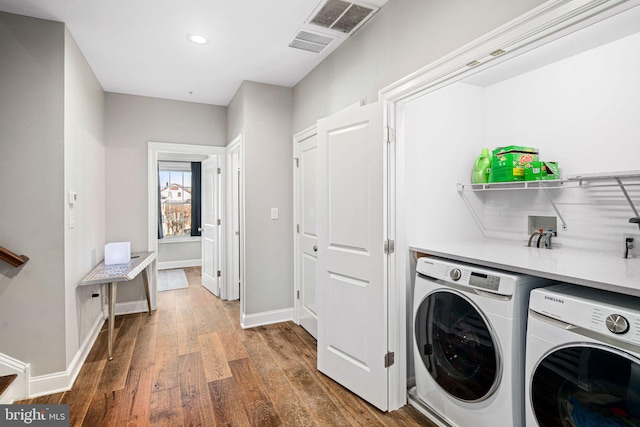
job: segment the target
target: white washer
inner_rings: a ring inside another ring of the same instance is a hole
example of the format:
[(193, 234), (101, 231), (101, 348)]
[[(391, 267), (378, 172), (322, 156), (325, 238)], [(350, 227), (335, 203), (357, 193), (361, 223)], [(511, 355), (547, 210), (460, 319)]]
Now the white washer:
[(448, 424), (460, 427), (483, 427), (508, 426), (519, 427), (524, 425), (524, 354), (525, 326), (529, 294), (533, 288), (552, 284), (549, 280), (491, 269), (433, 257), (423, 257), (417, 261), (413, 309), (414, 329), (413, 347), (416, 383), (415, 393), (419, 404), (423, 404)]
[(531, 295), (528, 325), (526, 356), (526, 427), (543, 426), (640, 426), (640, 298), (566, 284), (533, 291)]

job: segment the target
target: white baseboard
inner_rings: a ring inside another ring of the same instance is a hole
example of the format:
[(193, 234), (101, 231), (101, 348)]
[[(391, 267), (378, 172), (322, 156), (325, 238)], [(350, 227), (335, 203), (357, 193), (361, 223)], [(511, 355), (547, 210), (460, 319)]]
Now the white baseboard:
[(241, 318), (241, 325), (243, 329), (245, 329), (259, 326), (277, 323), (293, 320), (293, 308), (286, 309), (278, 310), (246, 315), (244, 313)]
[(201, 266), (201, 258), (197, 259), (184, 260), (176, 261), (172, 261), (158, 262), (157, 265), (158, 270), (171, 269), (189, 267)]
[(7, 355), (0, 353), (0, 376), (16, 374), (17, 377), (12, 384), (9, 390), (0, 397), (0, 404), (9, 404), (16, 400), (19, 400), (25, 398), (29, 395), (30, 364), (22, 362)]
[(105, 319), (104, 315), (101, 311), (94, 321), (90, 331), (83, 342), (69, 365), (65, 371), (39, 376), (31, 377), (29, 381), (29, 393), (24, 398), (32, 398), (69, 390), (71, 389), (84, 363), (100, 332)]
[(146, 299), (142, 300), (132, 301), (120, 303), (116, 303), (115, 310), (115, 316), (122, 315), (140, 313), (148, 312), (148, 308)]

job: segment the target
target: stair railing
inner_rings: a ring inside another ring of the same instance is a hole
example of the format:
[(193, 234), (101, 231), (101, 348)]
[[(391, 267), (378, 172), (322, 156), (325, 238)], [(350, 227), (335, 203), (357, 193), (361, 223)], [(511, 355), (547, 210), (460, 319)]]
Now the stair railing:
[(26, 255), (18, 255), (11, 251), (1, 246), (0, 247), (0, 260), (4, 261), (14, 267), (18, 267), (26, 263), (29, 259)]

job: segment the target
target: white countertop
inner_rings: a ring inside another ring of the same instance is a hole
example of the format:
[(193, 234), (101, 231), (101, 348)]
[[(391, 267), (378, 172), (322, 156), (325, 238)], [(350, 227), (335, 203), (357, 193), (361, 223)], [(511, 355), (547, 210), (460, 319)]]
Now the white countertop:
[(566, 282), (640, 297), (640, 258), (624, 259), (621, 254), (563, 248), (547, 249), (529, 247), (524, 243), (488, 239), (478, 240), (439, 242), (411, 245), (410, 250), (460, 261)]

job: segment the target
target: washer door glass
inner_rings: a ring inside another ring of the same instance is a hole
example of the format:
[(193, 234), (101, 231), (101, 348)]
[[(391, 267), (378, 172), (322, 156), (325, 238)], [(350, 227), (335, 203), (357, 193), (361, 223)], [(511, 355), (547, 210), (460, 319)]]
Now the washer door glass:
[(605, 346), (570, 346), (552, 352), (541, 361), (532, 375), (531, 396), (533, 411), (540, 427), (569, 426), (573, 427), (588, 426), (626, 427), (633, 426), (640, 426), (640, 366), (638, 360), (623, 352)]
[(494, 392), (500, 379), (499, 354), (491, 329), (478, 309), (468, 300), (461, 295), (448, 291), (438, 291), (426, 296), (416, 313), (415, 328), (416, 344), (424, 364), (433, 379), (448, 393), (461, 400), (472, 402), (486, 399)]

